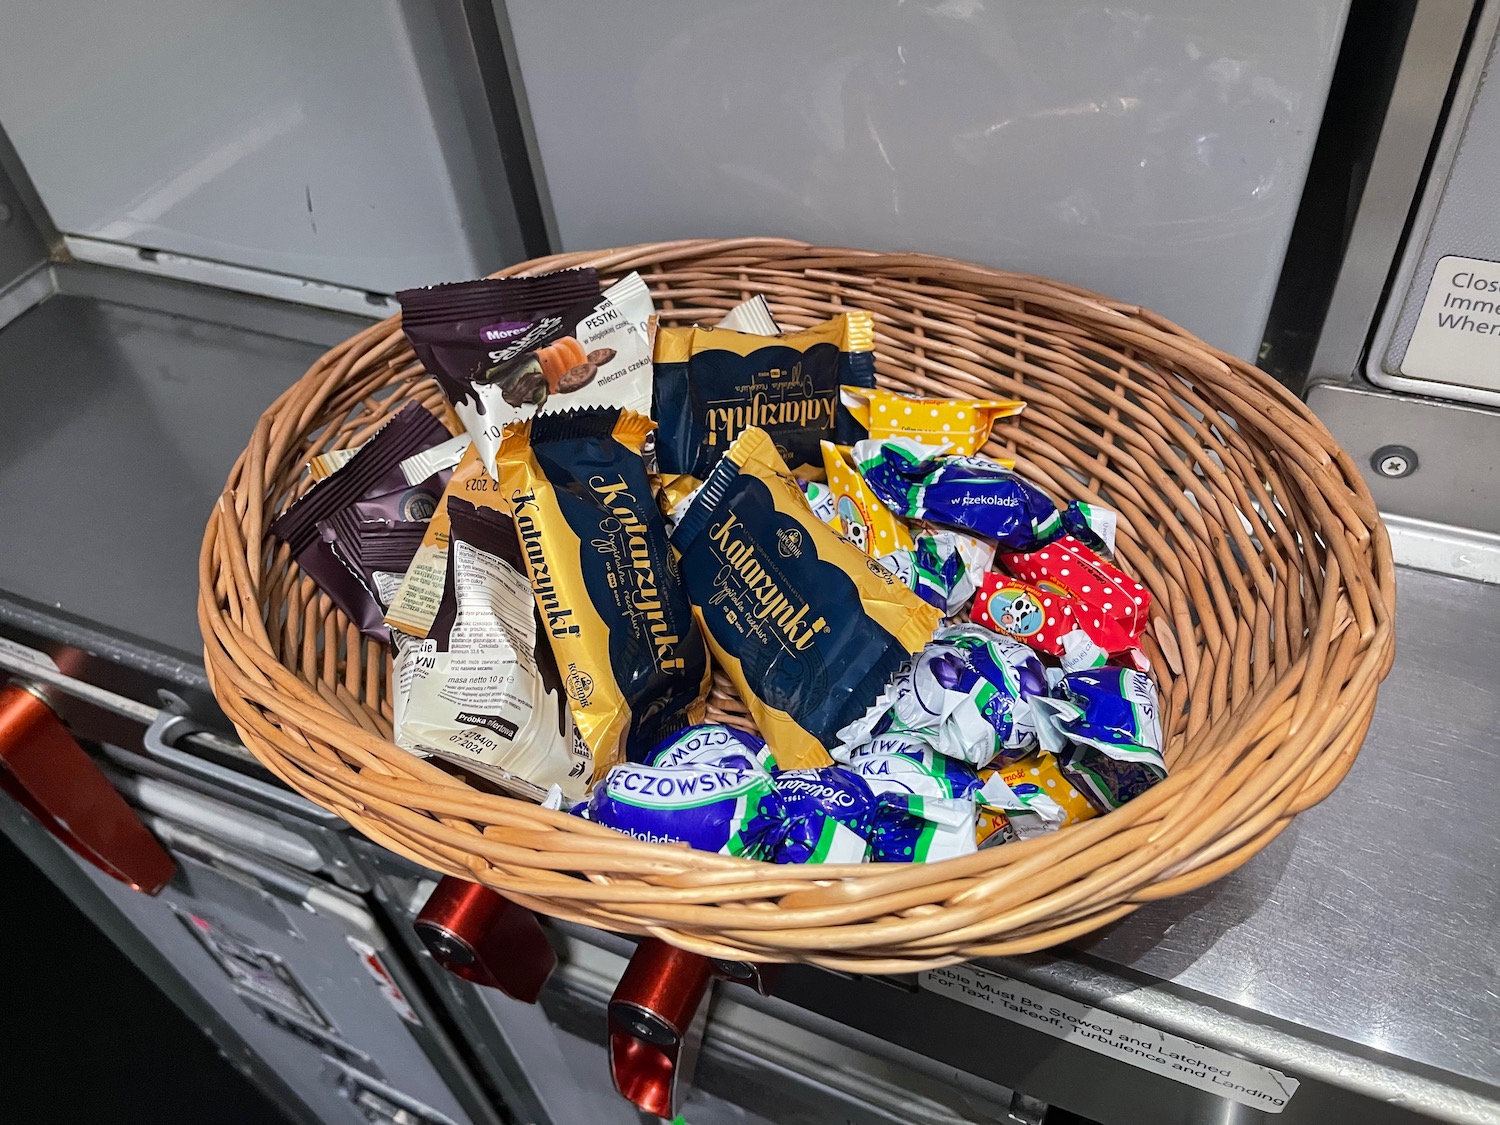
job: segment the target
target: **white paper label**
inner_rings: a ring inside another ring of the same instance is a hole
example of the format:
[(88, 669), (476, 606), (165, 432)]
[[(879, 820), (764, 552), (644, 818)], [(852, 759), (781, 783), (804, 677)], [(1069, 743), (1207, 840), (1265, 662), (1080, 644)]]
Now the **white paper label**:
[(1458, 256), (1444, 256), (1436, 266), (1418, 321), (1400, 366), (1401, 373), (1409, 377), (1500, 391), (1500, 263)]
[(54, 672), (59, 671), (58, 665), (47, 653), (0, 636), (0, 652), (12, 657), (24, 663), (39, 667)]
[(1270, 1114), (1281, 1112), (1300, 1085), (1298, 1080), (1271, 1069), (1012, 979), (976, 966), (966, 964), (920, 973), (920, 986), (1076, 1045)]

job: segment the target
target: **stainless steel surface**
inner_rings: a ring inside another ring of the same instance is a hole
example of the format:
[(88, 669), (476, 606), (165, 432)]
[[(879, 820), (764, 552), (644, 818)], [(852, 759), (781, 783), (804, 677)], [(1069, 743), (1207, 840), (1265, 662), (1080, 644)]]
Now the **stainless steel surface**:
[(1500, 374), (1492, 351), (1482, 367), (1451, 378), (1415, 370), (1406, 358), (1427, 291), (1442, 258), (1452, 255), (1488, 260), (1500, 259), (1500, 228), (1492, 183), (1500, 167), (1500, 92), (1494, 88), (1491, 73), (1500, 54), (1500, 6), (1490, 4), (1481, 13), (1432, 164), (1401, 260), (1392, 280), (1389, 297), (1368, 351), (1363, 370), (1369, 381), (1383, 387), (1493, 406), (1500, 405)]
[[(1360, 468), (1382, 512), (1500, 534), (1500, 413), (1486, 408), (1401, 395), (1348, 383), (1323, 383), (1312, 388), (1308, 402)], [(1373, 469), (1369, 460), (1378, 449), (1390, 445), (1408, 446), (1417, 454), (1418, 468), (1408, 476), (1388, 477)]]
[(327, 827), (347, 828), (342, 818), (316, 805), (281, 785), (251, 777), (177, 748), (178, 741), (196, 741), (207, 748), (248, 756), (248, 751), (236, 744), (199, 731), (190, 718), (161, 711), (151, 723), (142, 740), (148, 755), (169, 766), (233, 793), (257, 801), (278, 811), (288, 813)]
[(2, 294), (46, 260), (47, 256), (46, 244), (31, 217), (20, 192), (7, 173), (4, 152), (8, 142), (0, 132), (0, 294)]
[(1460, 59), (1465, 36), (1475, 5), (1474, 0), (1420, 0), (1416, 7), (1401, 62), (1335, 286), (1310, 367), (1311, 379), (1346, 380), (1357, 371), (1397, 254), (1408, 217), (1416, 201), (1427, 156), (1440, 123), (1451, 79)]
[[(1075, 947), (1090, 957), (1265, 1021), (1278, 1019), (1312, 1040), (1326, 1036), (1369, 1052), (1399, 1073), (1429, 1068), (1456, 1088), (1469, 1079), (1487, 1090), (1489, 1120), (1500, 1120), (1500, 878), (1500, 838), (1492, 829), (1500, 799), (1500, 587), (1404, 570), (1399, 578), (1398, 655), (1368, 739), (1348, 778), (1324, 804), (1301, 815), (1276, 841), (1241, 870), (1199, 891), (1151, 906)], [(1273, 1063), (1299, 1072), (1304, 1060), (1289, 1056)]]
[(1156, 0), (1130, 5), (963, 0), (935, 3), (708, 0), (505, 0), (563, 250), (687, 236), (780, 234), (828, 244), (937, 253), (1056, 277), (1154, 308), (1228, 351), (1253, 359), (1257, 352), (1315, 140), (1348, 6), (1341, 0)]
[(1388, 514), (1385, 518), (1392, 545), (1393, 556), (1399, 565), (1485, 582), (1500, 584), (1500, 535)]
[(60, 294), (29, 311), (0, 334), (0, 510), (7, 548), (0, 556), (0, 590), (31, 603), (144, 640), (161, 649), (191, 658), (201, 647), (195, 612), (197, 554), (206, 517), (260, 412), (318, 356), (319, 346), (111, 301)]
[(451, 6), (408, 0), (313, 0), (291, 5), (89, 0), (62, 6), (7, 1), (0, 5), (0, 116), (59, 230), (71, 234), (384, 293), (399, 288), (479, 275), (526, 256), (495, 131), (483, 132), (488, 106), (475, 103), (467, 77), (475, 61), (456, 48), (447, 28)]
[(133, 805), (196, 831), (231, 847), (270, 857), (280, 863), (314, 875), (322, 870), (324, 862), (319, 850), (306, 839), (278, 825), (275, 821), (155, 778), (121, 773), (106, 766), (105, 774), (117, 790)]

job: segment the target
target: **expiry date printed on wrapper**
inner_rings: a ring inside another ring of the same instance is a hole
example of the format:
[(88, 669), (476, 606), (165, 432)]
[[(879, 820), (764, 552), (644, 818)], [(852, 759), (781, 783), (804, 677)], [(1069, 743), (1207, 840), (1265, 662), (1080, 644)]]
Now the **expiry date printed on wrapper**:
[(946, 995), (967, 1005), (997, 1014), (1062, 1040), (1267, 1113), (1280, 1113), (1300, 1086), (1299, 1081), (1280, 1072), (1126, 1018), (1106, 1012), (973, 965), (960, 965), (920, 973), (919, 982), (924, 989)]

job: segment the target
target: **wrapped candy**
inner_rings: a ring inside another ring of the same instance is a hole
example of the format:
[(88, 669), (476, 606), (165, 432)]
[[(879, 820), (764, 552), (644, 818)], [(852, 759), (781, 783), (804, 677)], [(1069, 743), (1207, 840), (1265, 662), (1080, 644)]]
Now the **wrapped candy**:
[(865, 859), (877, 800), (865, 780), (855, 773), (833, 766), (779, 772), (773, 780), (781, 803), (781, 820), (768, 838), (767, 858), (776, 863), (862, 863)]
[[(1040, 750), (1011, 764), (979, 772), (988, 801), (979, 807), (976, 826), (977, 840), (981, 848), (1004, 842), (1008, 839), (1025, 839), (1092, 818), (1098, 814), (1093, 805), (1063, 773), (1054, 756), (1046, 751)], [(1007, 800), (997, 787), (997, 782), (1007, 790), (1012, 800)]]
[(995, 546), (985, 540), (951, 529), (932, 529), (915, 532), (911, 548), (895, 550), (879, 557), (880, 563), (899, 577), (918, 595), (950, 617), (961, 611), (978, 589), (994, 558)]
[(1002, 550), (1016, 552), (1032, 551), (1068, 533), (1104, 545), (1113, 532), (1114, 513), (1074, 502), (1061, 512), (1046, 494), (997, 461), (981, 456), (945, 456), (947, 446), (925, 445), (908, 437), (858, 441), (851, 454), (871, 491), (896, 515), (956, 527), (997, 541)]
[(594, 787), (587, 800), (574, 808), (574, 813), (648, 843), (680, 842), (701, 850), (759, 859), (767, 856), (774, 831), (783, 818), (782, 802), (769, 774), (760, 769), (732, 769), (692, 764), (669, 768), (624, 764), (612, 767)]
[(1139, 671), (1110, 666), (1077, 671), (1062, 676), (1051, 697), (1036, 701), (1037, 729), (1042, 746), (1056, 755), (1064, 775), (1102, 811), (1115, 809), (1166, 777), (1158, 696), (1150, 678)]
[(842, 761), (877, 736), (889, 733), (908, 735), (925, 743), (941, 754), (982, 767), (998, 757), (1016, 758), (1035, 746), (1035, 727), (1030, 700), (1047, 692), (1044, 670), (1033, 652), (1007, 638), (974, 625), (964, 623), (939, 630), (932, 643), (900, 671), (865, 715), (839, 731), (840, 745), (832, 753)]
[(709, 723), (690, 726), (666, 738), (645, 756), (645, 764), (657, 767), (674, 767), (686, 765), (699, 765), (731, 769), (757, 769), (768, 772), (775, 768), (775, 762), (764, 741), (755, 735), (726, 725)]
[[(1005, 570), (1028, 583), (1058, 592), (1089, 607), (1090, 613), (1075, 614), (1086, 633), (1094, 630), (1118, 643), (1121, 636), (1129, 638), (1132, 646), (1144, 630), (1148, 620), (1151, 598), (1146, 588), (1073, 536), (1066, 536), (1036, 551), (997, 554), (997, 560)], [(1104, 633), (1106, 621), (1117, 627)], [(1121, 651), (1100, 641), (1101, 646), (1113, 651)]]
[(1039, 651), (1061, 657), (1065, 652), (1065, 638), (1079, 630), (1094, 644), (1108, 654), (1128, 653), (1136, 648), (1137, 637), (1101, 611), (1055, 586), (1048, 579), (1045, 586), (991, 571), (985, 575), (971, 610), (971, 620), (1022, 642)]
[(957, 454), (975, 454), (988, 440), (995, 421), (1020, 413), (1025, 404), (1019, 400), (1001, 399), (978, 400), (916, 397), (877, 387), (841, 386), (841, 401), (856, 422), (866, 428), (871, 439), (906, 437), (935, 444), (946, 444)]

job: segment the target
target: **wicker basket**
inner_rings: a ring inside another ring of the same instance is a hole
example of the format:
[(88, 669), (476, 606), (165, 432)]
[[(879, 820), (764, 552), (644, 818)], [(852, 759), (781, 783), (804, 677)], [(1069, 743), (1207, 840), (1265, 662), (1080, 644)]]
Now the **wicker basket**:
[[(637, 269), (648, 279), (663, 323), (711, 322), (753, 291), (765, 292), (784, 327), (804, 327), (847, 305), (875, 312), (879, 379), (886, 386), (927, 395), (1016, 396), (1029, 404), (1020, 419), (1002, 422), (986, 451), (1008, 457), (1057, 499), (1099, 500), (1120, 512), (1117, 560), (1151, 589), (1155, 606), (1143, 643), (1160, 685), (1170, 778), (1120, 810), (1058, 833), (932, 865), (778, 866), (634, 840), (581, 820), (483, 791), (390, 743), (389, 651), (356, 631), (265, 533), (269, 520), (306, 486), (301, 467), (313, 452), (363, 442), (402, 401), (442, 402), (391, 318), (331, 350), (265, 413), (209, 521), (201, 554), (199, 615), (213, 690), (247, 745), (272, 772), (379, 843), (441, 872), (481, 882), (540, 912), (613, 930), (652, 934), (702, 954), (760, 961), (806, 961), (845, 971), (895, 972), (1051, 946), (1121, 918), (1143, 903), (1194, 889), (1238, 867), (1337, 785), (1356, 757), (1393, 655), (1394, 574), (1387, 535), (1354, 463), (1304, 405), (1268, 376), (1149, 312), (1051, 281), (935, 257), (819, 248), (781, 239), (661, 243), (522, 263), (507, 274), (589, 264), (611, 279)], [(749, 717), (725, 679), (716, 680), (712, 717), (750, 727)]]

